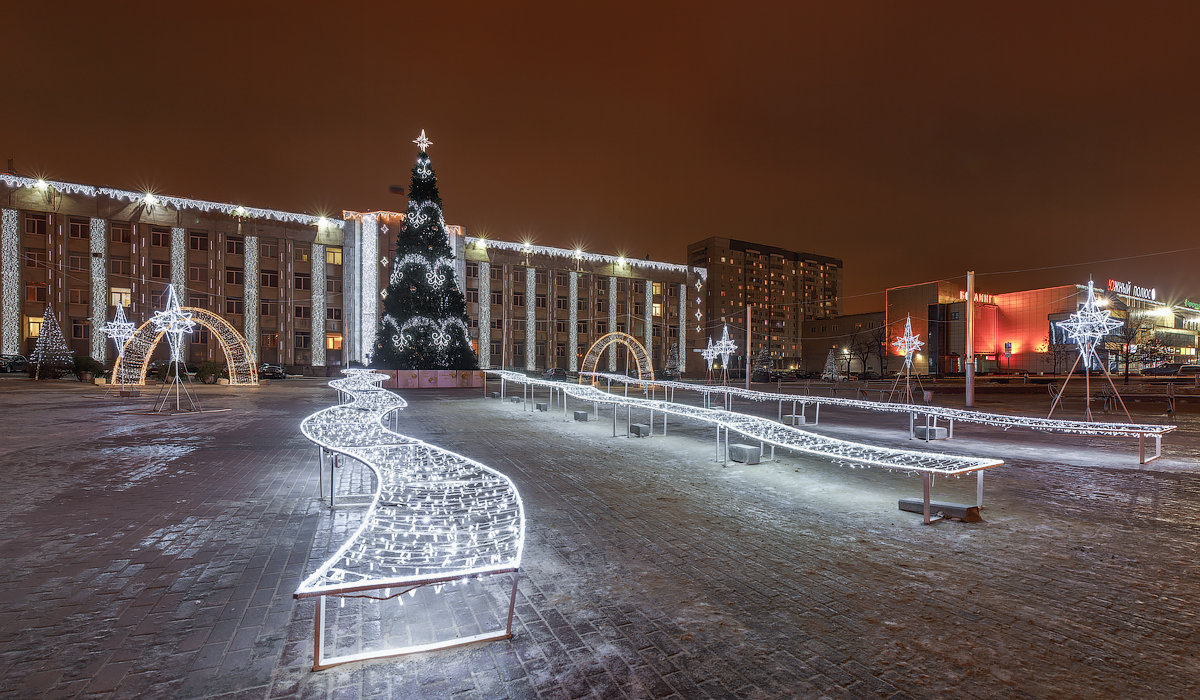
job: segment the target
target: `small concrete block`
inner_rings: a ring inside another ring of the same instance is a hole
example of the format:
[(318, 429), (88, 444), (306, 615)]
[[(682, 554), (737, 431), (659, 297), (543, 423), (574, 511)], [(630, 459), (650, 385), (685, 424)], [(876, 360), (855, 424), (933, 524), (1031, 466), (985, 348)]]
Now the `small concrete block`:
[(759, 464), (761, 460), (761, 447), (756, 445), (741, 444), (739, 443), (729, 445), (729, 451), (730, 459), (736, 462), (740, 462), (748, 464)]
[[(966, 522), (983, 522), (980, 512), (980, 507), (971, 505), (941, 502), (930, 502), (930, 515), (938, 517)], [(924, 508), (923, 500), (919, 498), (905, 498), (899, 500), (899, 507), (901, 511), (923, 514)]]
[(535, 410), (544, 412), (548, 411), (548, 403), (544, 402), (535, 402)]
[(806, 425), (806, 416), (798, 414), (788, 414), (784, 416), (784, 422), (791, 425)]
[(509, 396), (509, 401), (513, 403), (519, 403), (523, 402), (523, 398), (518, 396)]
[(585, 411), (578, 410), (573, 412), (574, 416), (574, 420), (580, 422), (587, 422), (589, 419), (589, 412)]
[(490, 397), (494, 399), (499, 399), (500, 397), (500, 392), (490, 392)]
[(920, 439), (939, 440), (948, 438), (948, 429), (939, 426), (937, 427), (931, 426), (927, 427), (923, 425), (915, 426), (915, 436)]
[(631, 434), (641, 437), (651, 436), (651, 427), (647, 424), (634, 423), (630, 427)]

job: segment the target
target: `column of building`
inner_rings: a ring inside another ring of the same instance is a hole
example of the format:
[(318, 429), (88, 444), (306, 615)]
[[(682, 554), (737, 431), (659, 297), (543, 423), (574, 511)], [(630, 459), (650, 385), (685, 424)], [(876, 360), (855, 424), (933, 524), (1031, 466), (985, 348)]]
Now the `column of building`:
[(477, 264), (478, 268), (477, 284), (478, 288), (477, 315), (478, 323), (477, 357), (481, 369), (491, 369), (491, 279), (490, 262), (482, 261)]
[(255, 235), (248, 235), (243, 239), (243, 269), (244, 297), (243, 301), (244, 321), (243, 333), (248, 347), (249, 361), (257, 365), (259, 356), (260, 320), (261, 309), (260, 296), (260, 288), (261, 284), (259, 238)]
[(90, 295), (89, 302), (91, 334), (90, 343), (90, 353), (92, 358), (104, 363), (106, 357), (106, 337), (101, 329), (106, 322), (107, 308), (107, 246), (108, 230), (107, 221), (101, 218), (91, 218), (89, 224), (90, 276)]
[(654, 354), (652, 332), (653, 334), (653, 281), (646, 278), (643, 282), (644, 288), (643, 293), (644, 316), (643, 343), (649, 356), (653, 363)]
[(20, 327), (21, 310), (20, 269), (20, 215), (17, 209), (3, 209), (0, 213), (0, 257), (3, 261), (3, 274), (0, 280), (0, 352), (7, 354), (19, 353), (21, 336)]
[(326, 286), (327, 282), (326, 267), (326, 245), (314, 243), (310, 256), (311, 276), (311, 367), (324, 367), (326, 363), (326, 353), (327, 345), (325, 325), (326, 317)]
[(678, 361), (682, 372), (686, 365), (686, 327), (687, 321), (686, 312), (687, 286), (686, 282), (679, 285), (678, 320)]
[(378, 239), (379, 234), (377, 215), (365, 213), (362, 217), (361, 236), (361, 245), (359, 249), (360, 271), (360, 331), (361, 339), (359, 349), (361, 362), (367, 362), (374, 348), (378, 322), (379, 293), (378, 286), (378, 268), (379, 264)]
[[(617, 298), (617, 277), (614, 275), (609, 277), (608, 302), (608, 332), (611, 333), (617, 330), (617, 310), (616, 306)], [(614, 372), (617, 370), (617, 354), (614, 346), (608, 353), (608, 372)]]
[(578, 359), (577, 355), (578, 341), (578, 273), (574, 271), (568, 271), (569, 307), (568, 346), (567, 350), (568, 360), (568, 372), (578, 372)]
[(536, 270), (532, 267), (525, 267), (525, 337), (524, 350), (526, 371), (532, 371), (536, 369), (536, 345), (537, 341), (536, 324)]
[[(177, 295), (181, 300), (181, 305), (187, 305), (187, 231), (182, 227), (172, 227), (170, 239), (171, 249), (171, 282), (175, 289)], [(144, 314), (150, 310), (143, 309)]]

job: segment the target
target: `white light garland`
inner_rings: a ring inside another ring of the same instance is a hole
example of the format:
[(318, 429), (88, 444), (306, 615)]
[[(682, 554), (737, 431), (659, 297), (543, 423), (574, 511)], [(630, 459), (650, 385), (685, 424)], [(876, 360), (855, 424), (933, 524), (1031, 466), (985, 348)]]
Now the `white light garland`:
[(525, 354), (525, 365), (527, 371), (534, 371), (536, 367), (536, 352), (537, 344), (536, 321), (536, 272), (534, 268), (528, 266), (525, 270)]
[(361, 218), (360, 279), (361, 279), (359, 308), (360, 314), (360, 326), (359, 361), (368, 364), (375, 346), (378, 318), (379, 273), (378, 268), (378, 241), (379, 231), (378, 216), (374, 214), (364, 214)]
[(532, 255), (539, 255), (612, 265), (624, 265), (661, 271), (683, 273), (694, 272), (702, 279), (706, 279), (707, 272), (705, 268), (647, 260), (626, 258), (615, 256), (589, 253), (572, 249), (567, 249), (467, 236), (465, 240), (467, 245), (526, 253)]
[[(378, 388), (385, 375), (359, 370), (345, 370), (346, 378), (330, 382), (349, 402), (313, 413), (301, 422), (301, 432), (325, 450), (357, 460), (373, 471), (375, 488), (360, 527), (296, 589), (295, 598), (318, 597), (317, 623), (320, 627), (325, 597), (382, 592), (375, 600), (391, 599), (420, 586), (437, 586), (473, 577), (510, 573), (515, 576), (520, 566), (525, 538), (525, 514), (520, 496), (511, 479), (486, 465), (425, 442), (386, 429), (382, 421), (408, 405), (399, 395)], [(462, 639), (420, 646), (389, 649), (326, 659), (319, 634), (315, 639), (315, 669), (349, 661), (395, 655), (460, 643)], [(505, 638), (512, 628), (469, 638), (471, 642)], [(390, 588), (402, 589), (394, 595)]]
[[(107, 220), (93, 217), (89, 223), (90, 277), (90, 322), (94, 331), (104, 326), (108, 303), (107, 284)], [(92, 358), (103, 363), (106, 356), (105, 337), (101, 332), (92, 332), (90, 342), (90, 353)], [(123, 318), (123, 310), (118, 304), (118, 310)], [(132, 323), (130, 329), (132, 333)]]
[[(247, 235), (244, 239), (243, 257), (244, 271), (244, 324), (243, 329), (250, 363), (257, 363), (260, 332), (259, 324), (261, 308), (260, 286), (261, 282), (259, 240), (258, 235)], [(324, 290), (324, 281), (318, 288), (315, 272), (312, 286), (315, 308), (317, 289)], [(317, 342), (317, 336), (314, 331), (313, 342)], [(322, 272), (324, 259), (322, 256)]]
[(490, 265), (487, 261), (478, 262), (478, 276), (477, 280), (478, 288), (477, 316), (478, 324), (477, 354), (479, 365), (482, 369), (489, 369), (491, 365), (490, 359), (491, 343), (491, 284)]
[(568, 366), (568, 371), (573, 372), (578, 371), (578, 297), (578, 273), (574, 271), (568, 271), (568, 302), (569, 306), (568, 313), (569, 324), (568, 329), (568, 346), (567, 350)]
[(715, 360), (719, 355), (713, 344), (712, 338), (707, 338), (707, 346), (700, 351), (701, 357), (706, 361), (707, 369), (710, 373), (712, 371)]
[(7, 208), (0, 211), (0, 259), (3, 263), (0, 281), (0, 352), (7, 354), (17, 354), (20, 350), (21, 291), (20, 286), (20, 254), (19, 211)]
[[(617, 331), (617, 280), (615, 276), (608, 277), (608, 330), (610, 334)], [(610, 352), (608, 356), (608, 368), (610, 372), (615, 372), (617, 368), (617, 352)], [(586, 360), (583, 367), (587, 367)]]
[(315, 367), (325, 367), (327, 362), (326, 348), (326, 248), (323, 244), (313, 244), (310, 261), (311, 265), (311, 313), (310, 317), (311, 331), (311, 364)]

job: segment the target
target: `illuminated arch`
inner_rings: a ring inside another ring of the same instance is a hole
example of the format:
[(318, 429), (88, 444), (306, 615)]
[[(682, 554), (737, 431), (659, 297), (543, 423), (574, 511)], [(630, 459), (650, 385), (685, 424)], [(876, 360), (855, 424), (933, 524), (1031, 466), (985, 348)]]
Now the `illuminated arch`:
[[(628, 347), (632, 352), (636, 361), (639, 379), (654, 381), (654, 374), (651, 360), (644, 346), (631, 335), (621, 332), (612, 332), (603, 336), (593, 344), (584, 357), (580, 371), (580, 383), (582, 383), (585, 376), (596, 371), (601, 353), (615, 343), (619, 343)], [(591, 376), (591, 381), (595, 385), (595, 377)]]
[[(257, 369), (245, 338), (227, 321), (213, 312), (196, 307), (181, 307), (181, 311), (190, 313), (193, 320), (210, 331), (218, 340), (225, 356), (231, 385), (254, 386), (258, 385)], [(150, 357), (163, 335), (156, 328), (152, 321), (147, 321), (138, 328), (125, 344), (122, 354), (118, 358), (113, 371), (113, 382), (129, 385), (144, 385)]]

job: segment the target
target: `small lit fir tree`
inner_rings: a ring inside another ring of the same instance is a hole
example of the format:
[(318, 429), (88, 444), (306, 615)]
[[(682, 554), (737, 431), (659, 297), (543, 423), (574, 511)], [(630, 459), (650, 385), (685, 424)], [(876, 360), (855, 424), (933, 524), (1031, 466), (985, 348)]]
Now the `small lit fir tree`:
[(678, 346), (677, 342), (673, 342), (670, 347), (666, 361), (665, 367), (665, 371), (668, 377), (676, 378), (680, 376), (680, 368), (678, 356)]
[(374, 351), (371, 356), (371, 367), (391, 369), (477, 369), (477, 359), (469, 339), (465, 298), (456, 283), (453, 253), (449, 243), (434, 171), (427, 150), (431, 143), (423, 132), (415, 142), (420, 149), (413, 170), (405, 221), (399, 233)]
[(32, 375), (33, 379), (50, 378), (57, 378), (73, 370), (73, 353), (67, 345), (56, 316), (48, 305), (44, 313), (43, 323), (30, 359), (32, 366)]
[(838, 369), (836, 352), (835, 348), (830, 348), (821, 378), (826, 381), (841, 381), (843, 377)]

